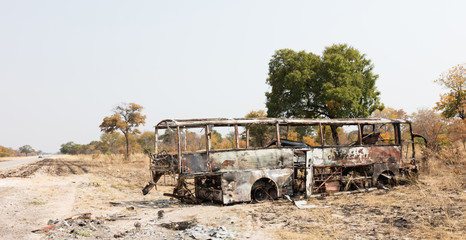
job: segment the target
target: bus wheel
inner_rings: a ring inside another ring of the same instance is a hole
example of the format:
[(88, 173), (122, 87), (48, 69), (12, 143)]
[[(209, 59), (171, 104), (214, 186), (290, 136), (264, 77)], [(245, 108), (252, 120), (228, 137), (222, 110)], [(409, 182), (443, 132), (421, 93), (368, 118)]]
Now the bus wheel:
[(263, 202), (270, 199), (269, 195), (265, 188), (261, 187), (258, 187), (253, 190), (252, 198), (254, 202)]
[(275, 184), (272, 180), (265, 178), (264, 178), (255, 182), (251, 189), (251, 197), (252, 201), (257, 202), (261, 202), (269, 200), (272, 200), (277, 198), (277, 189)]

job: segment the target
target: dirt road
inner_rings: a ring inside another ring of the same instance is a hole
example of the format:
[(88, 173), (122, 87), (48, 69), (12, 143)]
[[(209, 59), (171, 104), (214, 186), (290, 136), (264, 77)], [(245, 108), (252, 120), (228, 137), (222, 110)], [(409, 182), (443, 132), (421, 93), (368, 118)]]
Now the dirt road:
[[(71, 238), (86, 239), (209, 239), (417, 239), (422, 238), (427, 239), (446, 238), (461, 239), (466, 233), (465, 213), (466, 209), (466, 194), (462, 189), (466, 188), (466, 174), (464, 168), (441, 176), (429, 177), (421, 177), (420, 182), (414, 185), (398, 186), (388, 191), (383, 190), (362, 194), (343, 196), (330, 196), (320, 199), (312, 199), (307, 202), (317, 207), (300, 210), (290, 202), (284, 199), (262, 204), (239, 204), (225, 206), (209, 203), (190, 205), (163, 196), (163, 192), (170, 192), (170, 186), (160, 186), (144, 197), (140, 191), (148, 179), (147, 162), (144, 157), (127, 162), (88, 156), (88, 158), (54, 159), (47, 159), (6, 171), (0, 171), (0, 221), (0, 232), (3, 239), (67, 239)], [(50, 226), (59, 223), (49, 231), (30, 231)]]

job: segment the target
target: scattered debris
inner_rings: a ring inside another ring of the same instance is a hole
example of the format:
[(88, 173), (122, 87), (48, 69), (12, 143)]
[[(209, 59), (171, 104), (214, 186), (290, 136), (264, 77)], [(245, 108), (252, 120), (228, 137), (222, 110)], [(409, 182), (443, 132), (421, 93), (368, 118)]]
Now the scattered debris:
[(209, 226), (197, 225), (193, 227), (184, 231), (184, 234), (191, 238), (196, 239), (213, 239), (211, 240), (220, 239), (233, 239), (235, 238), (233, 234), (228, 231), (227, 230), (224, 226), (220, 226), (216, 228), (211, 226)]
[(140, 231), (141, 225), (141, 223), (139, 222), (135, 222), (134, 225), (137, 231)]
[(157, 212), (158, 218), (159, 219), (163, 218), (164, 214), (164, 210), (160, 210)]
[(120, 206), (124, 204), (120, 202), (109, 202), (109, 204), (111, 204), (113, 206)]
[(306, 205), (307, 203), (307, 201), (303, 200), (299, 201), (294, 201), (294, 204), (300, 209), (317, 208), (328, 208), (331, 206), (324, 206), (322, 207), (314, 205)]
[(132, 214), (127, 213), (123, 214), (114, 214), (105, 219), (109, 221), (124, 220), (141, 220), (141, 218), (135, 217), (135, 214)]
[[(32, 232), (34, 233), (47, 232), (59, 225), (66, 221), (73, 220), (78, 218), (85, 219), (89, 219), (91, 215), (91, 213), (80, 213), (82, 214), (77, 214), (72, 216), (56, 222), (54, 221), (52, 221), (53, 224), (51, 226), (50, 224), (47, 226), (40, 229), (33, 230)], [(50, 219), (48, 223), (51, 223), (51, 221)]]
[(181, 222), (176, 222), (164, 223), (160, 224), (162, 227), (173, 230), (184, 230), (192, 227), (196, 225), (197, 224), (193, 221), (179, 221)]

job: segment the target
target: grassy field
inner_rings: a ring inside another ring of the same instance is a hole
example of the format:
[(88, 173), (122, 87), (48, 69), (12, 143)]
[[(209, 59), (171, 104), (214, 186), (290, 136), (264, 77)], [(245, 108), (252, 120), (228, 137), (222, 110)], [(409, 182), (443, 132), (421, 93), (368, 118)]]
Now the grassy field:
[[(228, 238), (251, 239), (463, 239), (466, 234), (466, 162), (464, 158), (464, 151), (443, 151), (438, 153), (426, 152), (418, 180), (386, 190), (378, 190), (374, 192), (309, 199), (308, 203), (317, 207), (301, 210), (285, 199), (259, 204), (244, 203), (225, 206), (209, 203), (195, 205), (181, 203), (177, 200), (163, 196), (163, 192), (171, 192), (172, 187), (160, 185), (145, 197), (141, 193), (141, 189), (150, 179), (149, 170), (149, 159), (144, 155), (133, 155), (129, 161), (118, 155), (85, 155), (71, 156), (61, 159), (48, 159), (0, 173), (0, 177), (12, 179), (11, 187), (6, 187), (1, 191), (10, 197), (16, 193), (24, 204), (2, 210), (14, 215), (14, 211), (33, 212), (40, 215), (27, 220), (29, 225), (16, 224), (30, 228), (44, 226), (48, 220), (78, 213), (90, 212), (94, 221), (119, 213), (131, 214), (131, 218), (126, 218), (115, 221), (104, 221), (96, 229), (87, 227), (73, 225), (54, 229), (39, 236), (52, 239), (75, 237), (85, 239), (89, 237), (113, 238), (115, 234), (123, 234), (125, 239), (143, 239), (153, 237), (169, 239), (191, 238), (188, 230), (165, 229), (163, 225), (186, 221), (194, 224), (198, 228), (209, 229), (223, 227), (231, 234)], [(13, 235), (6, 235), (21, 239), (24, 229), (20, 229)], [(55, 213), (48, 211), (52, 207), (64, 210)], [(137, 222), (141, 225), (138, 229), (134, 227)], [(69, 232), (87, 233), (77, 235)], [(22, 223), (20, 218), (14, 220)], [(1, 203), (6, 205), (12, 202)], [(28, 235), (24, 239), (32, 237)]]
[[(247, 219), (243, 224), (238, 223), (239, 228), (249, 232), (248, 226), (253, 225), (279, 239), (288, 238), (303, 239), (328, 238), (391, 238), (460, 239), (466, 236), (466, 162), (464, 158), (464, 151), (456, 152), (447, 150), (437, 153), (425, 152), (419, 179), (406, 185), (397, 186), (387, 192), (383, 190), (370, 193), (341, 196), (329, 196), (323, 199), (311, 199), (308, 203), (320, 206), (330, 206), (326, 208), (299, 210), (285, 200), (264, 204), (240, 204), (241, 209), (237, 209), (232, 213), (221, 206), (217, 211), (235, 215), (240, 219)], [(138, 189), (148, 181), (149, 175), (147, 169), (149, 160), (144, 156), (133, 156), (132, 161), (126, 161), (122, 158), (103, 156), (77, 156), (76, 160), (94, 162), (92, 170), (95, 174), (108, 175), (110, 171), (116, 179), (121, 179), (113, 184), (115, 188)], [(203, 219), (201, 214), (197, 219)]]

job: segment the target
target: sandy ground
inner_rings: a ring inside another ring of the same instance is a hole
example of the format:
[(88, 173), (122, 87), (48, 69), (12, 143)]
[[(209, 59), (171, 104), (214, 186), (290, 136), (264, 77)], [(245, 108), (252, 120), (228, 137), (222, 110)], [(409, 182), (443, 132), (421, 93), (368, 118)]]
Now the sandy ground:
[[(368, 193), (340, 196), (328, 196), (324, 198), (307, 200), (317, 207), (300, 210), (286, 199), (260, 204), (239, 204), (225, 206), (209, 203), (197, 205), (184, 204), (164, 196), (163, 192), (170, 192), (171, 186), (160, 186), (144, 197), (140, 192), (148, 179), (147, 162), (144, 157), (128, 162), (120, 160), (104, 159), (94, 156), (84, 158), (48, 159), (12, 169), (0, 171), (0, 231), (3, 239), (112, 239), (116, 238), (129, 239), (420, 239), (462, 239), (466, 234), (466, 171), (464, 165), (444, 169), (445, 173), (421, 176), (418, 183), (398, 186), (390, 190), (379, 190)], [(57, 226), (48, 231), (31, 232), (57, 222)]]

